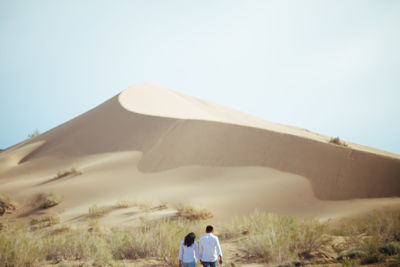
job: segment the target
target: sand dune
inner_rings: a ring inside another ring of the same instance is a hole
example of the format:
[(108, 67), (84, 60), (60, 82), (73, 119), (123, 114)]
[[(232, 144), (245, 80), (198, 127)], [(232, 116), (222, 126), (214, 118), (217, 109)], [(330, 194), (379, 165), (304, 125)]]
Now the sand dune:
[[(334, 217), (362, 212), (384, 205), (400, 205), (400, 159), (398, 155), (355, 144), (346, 147), (328, 144), (329, 137), (297, 128), (268, 122), (247, 114), (188, 96), (151, 84), (146, 85), (131, 87), (97, 107), (47, 132), (8, 149), (0, 154), (0, 192), (7, 192), (22, 200), (43, 192), (54, 192), (65, 197), (63, 203), (55, 209), (69, 218), (79, 217), (91, 204), (110, 204), (119, 199), (150, 199), (167, 201), (171, 203), (188, 202), (209, 207), (221, 218), (252, 212), (256, 208), (288, 214), (325, 217)], [(73, 167), (82, 171), (82, 175), (56, 180), (52, 179), (57, 172)], [(117, 220), (129, 220), (129, 215), (119, 214)]]

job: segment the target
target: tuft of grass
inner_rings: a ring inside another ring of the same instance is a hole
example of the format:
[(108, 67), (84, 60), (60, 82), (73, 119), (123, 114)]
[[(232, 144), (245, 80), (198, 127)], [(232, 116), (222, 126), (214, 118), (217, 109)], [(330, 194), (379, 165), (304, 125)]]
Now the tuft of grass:
[(338, 137), (331, 137), (329, 141), (329, 143), (331, 143), (336, 145), (345, 146), (343, 147), (348, 147), (348, 144), (343, 141)]
[(123, 208), (127, 208), (134, 205), (133, 204), (133, 203), (127, 200), (118, 200), (115, 205), (115, 207), (119, 209)]
[(39, 218), (32, 218), (30, 222), (30, 224), (34, 230), (43, 228), (55, 225), (56, 224), (60, 223), (60, 217), (56, 214), (48, 214), (50, 215), (46, 215)]
[(104, 216), (112, 211), (112, 207), (108, 206), (99, 206), (95, 204), (90, 207), (89, 206), (88, 213), (90, 214), (88, 214), (90, 218), (97, 218), (102, 217)]
[(204, 220), (209, 219), (213, 217), (213, 213), (210, 211), (204, 208), (197, 207), (190, 204), (181, 204), (177, 206), (177, 215), (178, 217), (192, 221), (197, 220)]
[(43, 196), (39, 197), (41, 198), (41, 202), (39, 206), (40, 209), (47, 209), (55, 206), (61, 203), (62, 199), (63, 198), (59, 196), (54, 194), (55, 193), (50, 193), (50, 194)]
[(39, 135), (40, 134), (38, 130), (39, 129), (35, 129), (32, 133), (28, 134), (28, 138), (32, 138)]
[(67, 176), (74, 176), (81, 175), (82, 173), (82, 172), (75, 169), (76, 168), (71, 168), (70, 170), (58, 171), (56, 175), (55, 179), (59, 179)]

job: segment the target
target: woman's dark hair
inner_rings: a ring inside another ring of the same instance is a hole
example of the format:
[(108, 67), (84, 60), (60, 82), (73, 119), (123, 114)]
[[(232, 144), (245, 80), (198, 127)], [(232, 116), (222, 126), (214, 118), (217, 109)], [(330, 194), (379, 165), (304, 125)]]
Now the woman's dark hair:
[(191, 232), (192, 233), (187, 234), (184, 239), (184, 245), (188, 247), (190, 247), (194, 242), (196, 237), (195, 233)]

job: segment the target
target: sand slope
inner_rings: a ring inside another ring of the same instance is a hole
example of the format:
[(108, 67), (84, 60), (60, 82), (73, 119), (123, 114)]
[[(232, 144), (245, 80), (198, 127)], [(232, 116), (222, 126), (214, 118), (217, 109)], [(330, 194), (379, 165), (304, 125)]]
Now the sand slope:
[[(289, 214), (329, 217), (365, 211), (378, 206), (399, 204), (400, 189), (400, 159), (398, 155), (354, 144), (346, 147), (329, 144), (328, 137), (297, 128), (271, 123), (241, 112), (191, 97), (151, 84), (131, 87), (97, 107), (58, 127), (0, 153), (0, 192), (8, 192), (22, 199), (43, 192), (55, 192), (64, 196), (64, 202), (58, 209), (71, 217), (87, 211), (87, 207), (95, 203), (112, 203), (121, 198), (152, 199), (165, 200), (174, 203), (186, 201), (211, 207), (222, 218), (236, 213), (241, 214), (250, 212), (257, 208)], [(57, 171), (73, 168), (83, 171), (82, 175), (54, 181), (52, 179)], [(120, 215), (119, 219), (129, 220), (129, 215)]]

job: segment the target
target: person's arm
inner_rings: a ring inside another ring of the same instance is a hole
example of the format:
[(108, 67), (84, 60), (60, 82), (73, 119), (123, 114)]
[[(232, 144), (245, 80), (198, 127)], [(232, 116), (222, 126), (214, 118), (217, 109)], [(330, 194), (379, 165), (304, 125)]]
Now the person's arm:
[(194, 245), (194, 250), (196, 258), (200, 260), (199, 252), (199, 248), (197, 243), (195, 240)]
[(179, 259), (178, 257), (179, 261), (179, 267), (183, 266), (182, 265), (183, 253), (183, 244), (181, 243), (179, 251)]
[(203, 246), (201, 242), (201, 239), (199, 242), (199, 250), (198, 248), (199, 258), (200, 262), (202, 262), (203, 250), (204, 252)]
[(219, 258), (219, 263), (221, 264), (223, 263), (222, 252), (219, 241), (218, 237), (216, 237), (216, 247)]

